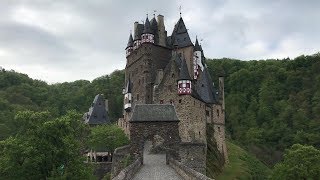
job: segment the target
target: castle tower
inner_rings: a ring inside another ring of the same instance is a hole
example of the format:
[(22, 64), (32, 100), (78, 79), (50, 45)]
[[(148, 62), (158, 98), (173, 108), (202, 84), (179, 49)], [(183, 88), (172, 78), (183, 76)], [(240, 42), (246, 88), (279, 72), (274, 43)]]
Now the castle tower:
[(194, 45), (193, 61), (193, 65), (194, 75), (193, 73), (194, 77), (192, 78), (197, 79), (198, 77), (201, 69), (202, 72), (204, 68), (202, 61), (202, 51), (200, 46), (198, 42), (198, 40), (196, 37), (195, 47)]
[[(134, 131), (130, 132), (130, 124), (129, 122), (137, 104), (170, 104), (174, 105), (179, 121), (179, 135), (182, 142), (186, 142), (207, 143), (207, 133), (212, 133), (214, 139), (217, 143), (218, 150), (224, 155), (227, 162), (227, 155), (225, 139), (225, 125), (224, 84), (223, 77), (219, 77), (219, 87), (215, 87), (208, 70), (205, 61), (204, 52), (196, 37), (195, 45), (192, 43), (187, 29), (181, 16), (173, 29), (171, 36), (167, 36), (164, 23), (164, 17), (160, 14), (149, 21), (148, 16), (144, 24), (134, 23), (134, 29), (133, 38), (130, 34), (126, 52), (126, 57), (127, 61), (125, 71), (124, 106), (124, 117), (119, 119), (118, 124), (125, 130), (126, 134), (130, 137)], [(208, 124), (212, 124), (215, 132), (207, 132), (207, 128)], [(204, 160), (206, 156), (206, 150), (200, 155)]]
[(163, 15), (159, 15), (157, 16), (158, 22), (158, 29), (159, 43), (157, 43), (161, 46), (166, 46), (166, 42), (167, 34), (165, 28), (164, 21), (164, 17)]
[(178, 87), (178, 94), (181, 95), (190, 95), (192, 92), (192, 84), (191, 80), (192, 80), (189, 74), (188, 68), (186, 63), (185, 59), (182, 59), (180, 73), (179, 72)]
[(126, 49), (126, 57), (128, 57), (131, 53), (133, 50), (133, 38), (131, 32), (129, 38), (128, 43)]
[(151, 29), (151, 26), (148, 18), (147, 16), (145, 23), (143, 32), (142, 37), (141, 43), (143, 44), (144, 43), (154, 43), (154, 35)]

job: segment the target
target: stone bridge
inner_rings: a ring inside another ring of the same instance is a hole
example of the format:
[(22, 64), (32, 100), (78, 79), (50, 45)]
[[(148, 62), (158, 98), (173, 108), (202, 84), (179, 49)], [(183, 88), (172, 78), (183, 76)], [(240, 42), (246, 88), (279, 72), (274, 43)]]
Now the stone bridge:
[(161, 154), (155, 154), (151, 152), (152, 142), (146, 141), (143, 153), (143, 159), (140, 157), (134, 162), (130, 165), (124, 169), (116, 176), (111, 179), (116, 180), (131, 180), (129, 179), (138, 180), (185, 180), (183, 179), (190, 180), (212, 180), (212, 179), (184, 165), (180, 162), (170, 157), (169, 153)]

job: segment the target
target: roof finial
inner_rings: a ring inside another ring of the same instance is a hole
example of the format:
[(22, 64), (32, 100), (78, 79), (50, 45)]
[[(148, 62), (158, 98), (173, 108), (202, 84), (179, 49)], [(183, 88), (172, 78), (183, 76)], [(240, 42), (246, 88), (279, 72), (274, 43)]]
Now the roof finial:
[(181, 19), (182, 11), (182, 6), (181, 5), (179, 7), (180, 17)]
[(153, 12), (155, 12), (153, 14), (155, 19), (155, 13), (158, 11), (154, 10)]
[(148, 19), (148, 12), (146, 15)]

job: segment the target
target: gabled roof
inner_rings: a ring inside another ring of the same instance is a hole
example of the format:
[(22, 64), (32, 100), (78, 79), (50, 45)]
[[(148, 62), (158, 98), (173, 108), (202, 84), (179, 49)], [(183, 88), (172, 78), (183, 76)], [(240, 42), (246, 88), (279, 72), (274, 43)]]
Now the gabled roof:
[(173, 32), (171, 36), (171, 41), (174, 46), (178, 48), (186, 47), (189, 46), (193, 45), (190, 38), (186, 27), (182, 18), (181, 17), (175, 26)]
[(179, 80), (192, 80), (190, 76), (186, 62), (186, 61), (185, 59), (181, 59), (181, 63), (179, 75)]
[(128, 121), (133, 122), (172, 122), (179, 121), (178, 117), (177, 117), (175, 108), (173, 105), (165, 104), (138, 104), (136, 105), (135, 105), (133, 113), (131, 119)]
[(143, 33), (146, 34), (151, 34), (152, 33), (151, 28), (150, 22), (147, 16), (145, 23)]
[(217, 103), (216, 94), (217, 91), (215, 89), (213, 85), (213, 82), (207, 69), (206, 66), (200, 75), (198, 80), (197, 81), (196, 86), (196, 90), (201, 99), (205, 102), (209, 104), (212, 104)]
[(133, 38), (131, 32), (130, 34), (127, 46), (126, 48), (134, 46), (133, 45)]
[(105, 100), (102, 94), (99, 94), (95, 96), (95, 97), (91, 107), (89, 108), (89, 112), (85, 113), (84, 116), (84, 120), (86, 124), (95, 125), (100, 124), (104, 124), (110, 122), (110, 121), (108, 117), (108, 113), (106, 109)]

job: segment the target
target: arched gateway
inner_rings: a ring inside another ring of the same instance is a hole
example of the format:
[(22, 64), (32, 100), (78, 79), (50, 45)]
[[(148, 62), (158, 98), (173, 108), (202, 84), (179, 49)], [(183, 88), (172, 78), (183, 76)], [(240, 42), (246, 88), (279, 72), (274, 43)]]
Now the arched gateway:
[(161, 137), (162, 142), (162, 148), (176, 150), (180, 142), (179, 129), (179, 120), (176, 114), (175, 107), (169, 104), (137, 104), (134, 109), (131, 119), (129, 121), (130, 125), (131, 153), (142, 155), (144, 145), (146, 141), (153, 141), (154, 144), (157, 144), (155, 137)]

